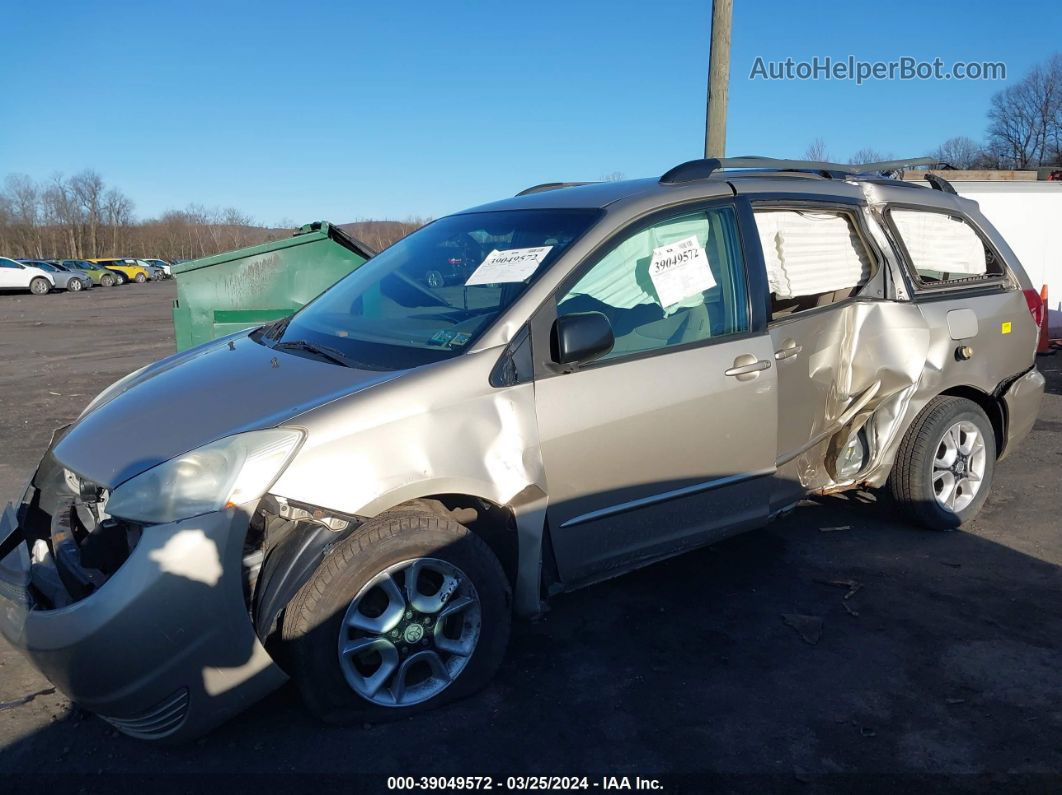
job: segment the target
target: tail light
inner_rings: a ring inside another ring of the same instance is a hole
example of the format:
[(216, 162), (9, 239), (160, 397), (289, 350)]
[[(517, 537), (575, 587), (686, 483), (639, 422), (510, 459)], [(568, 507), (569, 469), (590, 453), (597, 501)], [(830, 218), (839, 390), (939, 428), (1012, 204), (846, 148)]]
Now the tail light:
[(1033, 289), (1027, 289), (1023, 291), (1030, 312), (1038, 329), (1041, 328), (1044, 321), (1045, 310), (1044, 305), (1038, 292)]

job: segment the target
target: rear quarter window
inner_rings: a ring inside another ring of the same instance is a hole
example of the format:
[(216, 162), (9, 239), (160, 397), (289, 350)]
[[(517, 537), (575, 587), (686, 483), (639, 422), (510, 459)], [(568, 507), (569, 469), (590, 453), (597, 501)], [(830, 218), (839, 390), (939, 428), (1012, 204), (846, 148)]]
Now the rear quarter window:
[(898, 208), (889, 209), (888, 217), (903, 246), (908, 264), (919, 287), (930, 287), (939, 285), (974, 284), (990, 279), (1002, 277), (1005, 273), (1002, 262), (997, 254), (986, 242), (972, 225), (961, 216), (945, 212)]

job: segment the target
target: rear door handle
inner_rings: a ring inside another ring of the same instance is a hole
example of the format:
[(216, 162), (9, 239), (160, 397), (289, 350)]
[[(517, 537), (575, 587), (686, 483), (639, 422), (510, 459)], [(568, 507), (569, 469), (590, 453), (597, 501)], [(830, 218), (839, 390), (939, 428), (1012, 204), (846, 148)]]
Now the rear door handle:
[(756, 378), (759, 372), (770, 368), (772, 363), (768, 360), (758, 360), (753, 354), (742, 354), (735, 359), (732, 367), (724, 371), (725, 376), (735, 377), (739, 380), (744, 381), (750, 380)]
[(793, 339), (786, 339), (783, 343), (781, 348), (774, 353), (774, 359), (781, 361), (796, 356), (802, 351), (802, 345), (798, 345)]

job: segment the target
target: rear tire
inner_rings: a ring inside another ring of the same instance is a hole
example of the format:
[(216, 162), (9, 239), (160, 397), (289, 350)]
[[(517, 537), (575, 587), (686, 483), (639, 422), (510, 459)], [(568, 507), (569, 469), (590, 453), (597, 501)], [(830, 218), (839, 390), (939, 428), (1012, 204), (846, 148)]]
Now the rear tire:
[[(500, 564), (484, 541), (454, 520), (430, 513), (401, 512), (372, 519), (335, 547), (286, 608), (281, 626), (286, 658), (308, 709), (328, 722), (393, 720), (425, 711), (480, 690), (491, 679), (504, 655), (510, 631), (510, 588)], [(379, 622), (369, 629), (361, 624)]]
[(939, 396), (927, 404), (908, 429), (900, 445), (888, 485), (898, 507), (911, 520), (929, 529), (944, 530), (954, 529), (974, 518), (984, 503), (990, 490), (996, 457), (995, 432), (985, 412), (975, 403), (967, 399), (949, 396)]
[(36, 277), (31, 280), (29, 287), (31, 293), (37, 295), (44, 295), (51, 291), (51, 285), (44, 277)]

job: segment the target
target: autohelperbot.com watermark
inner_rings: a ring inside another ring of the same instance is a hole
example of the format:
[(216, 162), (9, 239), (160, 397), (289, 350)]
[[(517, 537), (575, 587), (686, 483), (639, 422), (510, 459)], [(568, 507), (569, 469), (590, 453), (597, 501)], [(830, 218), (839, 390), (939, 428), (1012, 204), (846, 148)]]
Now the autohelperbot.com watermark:
[(750, 80), (824, 80), (853, 81), (858, 85), (871, 81), (898, 80), (1006, 80), (1007, 65), (1000, 61), (956, 61), (949, 64), (939, 57), (928, 60), (921, 60), (912, 56), (903, 56), (890, 60), (868, 61), (849, 55), (842, 58), (827, 56), (815, 56), (810, 59), (798, 60), (791, 57), (774, 61), (757, 55), (748, 74)]

